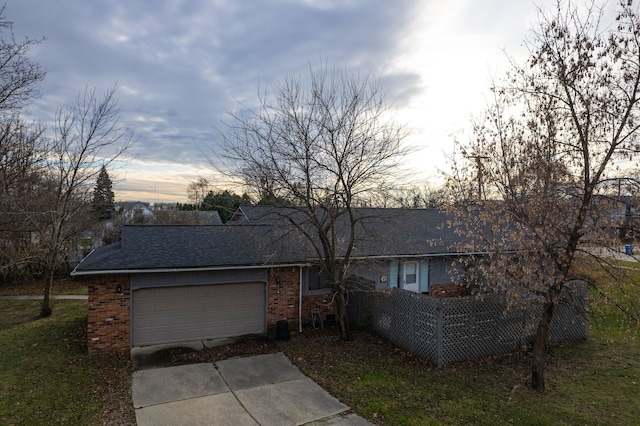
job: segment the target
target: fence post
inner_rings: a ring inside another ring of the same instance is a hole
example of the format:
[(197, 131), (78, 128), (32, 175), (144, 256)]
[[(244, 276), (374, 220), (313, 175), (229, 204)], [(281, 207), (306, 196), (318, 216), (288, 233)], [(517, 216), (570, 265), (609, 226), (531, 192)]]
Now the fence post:
[(443, 310), (443, 303), (441, 298), (438, 298), (437, 302), (436, 311), (436, 337), (436, 350), (437, 358), (436, 362), (438, 367), (444, 366), (444, 358), (443, 335), (443, 323), (444, 319)]

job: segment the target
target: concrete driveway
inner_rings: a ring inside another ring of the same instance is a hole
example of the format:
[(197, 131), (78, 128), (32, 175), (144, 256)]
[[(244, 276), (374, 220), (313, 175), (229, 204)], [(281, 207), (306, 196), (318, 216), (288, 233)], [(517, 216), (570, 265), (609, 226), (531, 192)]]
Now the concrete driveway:
[(153, 425), (316, 425), (371, 425), (367, 421), (352, 413), (348, 407), (330, 395), (312, 380), (301, 373), (284, 354), (278, 353), (225, 360), (212, 364), (205, 363), (152, 369), (135, 372), (133, 378), (133, 398), (138, 426)]

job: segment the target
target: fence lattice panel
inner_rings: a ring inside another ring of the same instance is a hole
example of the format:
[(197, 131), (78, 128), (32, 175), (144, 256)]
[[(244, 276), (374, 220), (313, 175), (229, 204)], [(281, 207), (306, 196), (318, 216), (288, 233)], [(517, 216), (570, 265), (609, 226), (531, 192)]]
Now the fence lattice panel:
[[(394, 289), (390, 294), (370, 292), (357, 294), (350, 305), (355, 313), (351, 317), (360, 325), (370, 325), (374, 331), (397, 346), (427, 359), (440, 366), (455, 362), (476, 359), (481, 357), (513, 351), (533, 342), (537, 319), (541, 311), (541, 305), (531, 310), (517, 309), (505, 310), (505, 299), (497, 294), (481, 297), (435, 298), (398, 289)], [(573, 283), (563, 294), (561, 302), (555, 307), (548, 340), (550, 344), (587, 339), (588, 319), (587, 312), (588, 300), (587, 285)]]

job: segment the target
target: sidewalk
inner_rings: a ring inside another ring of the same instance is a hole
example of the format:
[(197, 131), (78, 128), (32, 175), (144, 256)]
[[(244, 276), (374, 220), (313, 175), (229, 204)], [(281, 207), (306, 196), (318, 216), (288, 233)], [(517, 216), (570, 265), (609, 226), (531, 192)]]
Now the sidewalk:
[[(0, 296), (0, 300), (43, 300), (43, 295), (38, 296), (28, 295), (19, 295), (15, 296)], [(87, 300), (89, 296), (85, 295), (52, 295), (51, 298), (57, 300)]]
[(621, 246), (620, 248), (616, 249), (612, 248), (596, 247), (591, 247), (584, 249), (588, 252), (595, 256), (602, 258), (631, 262), (638, 262), (640, 258), (637, 254), (627, 254), (625, 247)]

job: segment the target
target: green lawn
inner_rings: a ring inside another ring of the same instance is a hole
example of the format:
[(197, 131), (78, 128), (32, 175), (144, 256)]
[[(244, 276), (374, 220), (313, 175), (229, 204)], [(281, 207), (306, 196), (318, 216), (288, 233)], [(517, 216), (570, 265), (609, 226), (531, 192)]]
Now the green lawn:
[[(360, 333), (356, 342), (341, 342), (328, 338), (295, 338), (283, 349), (299, 368), (364, 417), (378, 424), (401, 425), (449, 424), (504, 425), (514, 424), (551, 425), (640, 425), (640, 348), (637, 341), (626, 341), (618, 337), (613, 339), (599, 330), (592, 330), (590, 341), (553, 348), (548, 357), (548, 390), (544, 395), (529, 389), (527, 385), (529, 378), (528, 355), (505, 356), (436, 369), (412, 356), (392, 347), (374, 336)], [(313, 347), (301, 349), (301, 345)]]
[[(36, 318), (40, 308), (40, 301), (0, 300), (0, 375), (0, 424), (52, 425), (56, 424), (63, 425), (76, 424), (80, 425), (99, 424), (110, 416), (121, 419), (123, 414), (110, 412), (120, 410), (119, 400), (123, 399), (128, 401), (124, 414), (130, 425), (133, 421), (133, 416), (126, 417), (130, 402), (130, 369), (128, 360), (109, 358), (90, 359), (86, 352), (86, 301), (56, 301), (53, 317), (42, 319)], [(106, 401), (110, 406), (104, 407)]]

